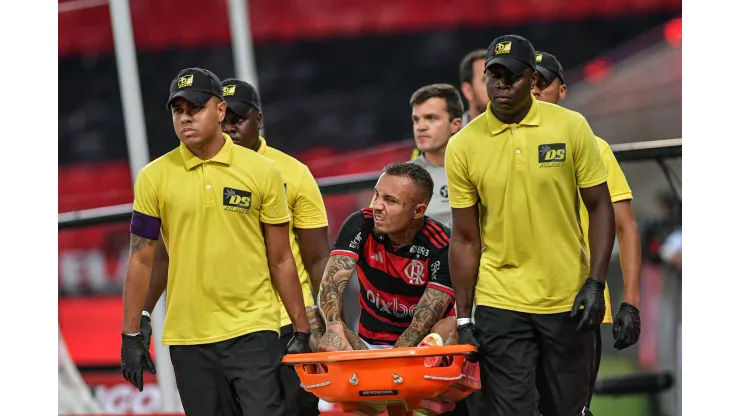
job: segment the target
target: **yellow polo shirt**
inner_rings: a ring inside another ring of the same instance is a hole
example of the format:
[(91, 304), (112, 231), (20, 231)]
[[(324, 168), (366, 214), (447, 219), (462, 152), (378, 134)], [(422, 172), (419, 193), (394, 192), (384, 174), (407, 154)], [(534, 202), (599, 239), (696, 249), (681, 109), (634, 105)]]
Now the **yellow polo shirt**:
[[(603, 159), (607, 175), (607, 181), (610, 192), (612, 203), (633, 199), (632, 193), (625, 176), (618, 163), (610, 147), (607, 142), (600, 138), (596, 137), (597, 142)], [(589, 216), (585, 205), (581, 202), (580, 212), (581, 222), (584, 234), (586, 237), (586, 244), (589, 248), (588, 234)], [(611, 302), (608, 284), (605, 291), (606, 311), (603, 323), (613, 323)]]
[[(291, 223), (289, 228), (291, 249), (294, 257), (304, 297), (304, 302), (308, 307), (314, 304), (309, 275), (305, 267), (300, 252), (300, 246), (294, 228), (305, 229), (319, 228), (328, 226), (328, 219), (324, 203), (318, 185), (307, 166), (296, 159), (274, 148), (267, 146), (265, 139), (260, 136), (260, 147), (256, 152), (275, 162), (282, 173), (287, 199), (288, 207), (291, 214)], [(281, 326), (292, 324), (290, 318), (281, 301)]]
[(250, 150), (234, 145), (229, 136), (224, 134), (225, 144), (216, 156), (207, 161), (198, 158), (182, 143), (178, 148), (151, 162), (140, 171), (134, 187), (134, 211), (161, 219), (161, 232), (169, 254), (169, 263), (163, 345), (187, 345), (212, 343), (263, 330), (280, 331), (280, 306), (269, 274), (265, 242), (260, 223), (275, 224), (287, 223), (290, 219), (281, 173), (274, 162)]
[(606, 181), (606, 173), (596, 140), (585, 118), (580, 114), (556, 105), (540, 102), (532, 97), (532, 106), (525, 118), (518, 124), (504, 124), (491, 113), (490, 103), (485, 115), (473, 120), (451, 139), (447, 147), (445, 163), (451, 208), (467, 208), (479, 202), (484, 249), (481, 255), (475, 301), (479, 305), (531, 313), (546, 314), (570, 311), (576, 295), (589, 275), (590, 261), (579, 217), (579, 188), (596, 186)]

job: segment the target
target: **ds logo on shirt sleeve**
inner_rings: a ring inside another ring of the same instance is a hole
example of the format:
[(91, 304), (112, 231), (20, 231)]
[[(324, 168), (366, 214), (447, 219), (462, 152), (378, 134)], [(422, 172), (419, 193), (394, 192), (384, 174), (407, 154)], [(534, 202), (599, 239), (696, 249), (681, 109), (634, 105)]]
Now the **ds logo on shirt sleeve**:
[(224, 209), (228, 211), (244, 212), (245, 213), (251, 208), (252, 200), (252, 193), (248, 191), (240, 190), (232, 188), (224, 188), (223, 201)]
[(561, 166), (566, 159), (566, 147), (565, 143), (555, 143), (551, 144), (538, 145), (538, 160), (542, 167), (552, 167)]

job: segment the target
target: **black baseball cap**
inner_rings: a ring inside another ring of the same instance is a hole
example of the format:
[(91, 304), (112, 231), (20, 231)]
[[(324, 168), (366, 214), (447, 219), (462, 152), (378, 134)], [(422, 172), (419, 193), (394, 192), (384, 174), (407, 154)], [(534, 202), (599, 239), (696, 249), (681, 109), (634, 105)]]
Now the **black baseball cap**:
[(517, 35), (506, 35), (497, 38), (490, 44), (486, 54), (485, 67), (487, 70), (491, 65), (498, 64), (502, 65), (517, 75), (521, 75), (526, 67), (530, 67), (534, 72), (535, 68), (535, 51), (531, 43), (526, 39)]
[(228, 108), (235, 112), (238, 116), (245, 117), (252, 106), (261, 112), (261, 102), (258, 94), (255, 88), (249, 83), (234, 78), (230, 78), (222, 81), (223, 93)]
[(166, 108), (169, 109), (173, 100), (176, 98), (181, 97), (189, 101), (196, 106), (202, 106), (213, 97), (217, 97), (223, 100), (221, 83), (218, 77), (209, 70), (195, 67), (185, 69), (179, 72), (170, 84), (170, 93)]
[(555, 78), (560, 78), (561, 82), (565, 85), (562, 66), (554, 55), (544, 52), (537, 51), (535, 55), (536, 65), (536, 70), (548, 83), (554, 81)]

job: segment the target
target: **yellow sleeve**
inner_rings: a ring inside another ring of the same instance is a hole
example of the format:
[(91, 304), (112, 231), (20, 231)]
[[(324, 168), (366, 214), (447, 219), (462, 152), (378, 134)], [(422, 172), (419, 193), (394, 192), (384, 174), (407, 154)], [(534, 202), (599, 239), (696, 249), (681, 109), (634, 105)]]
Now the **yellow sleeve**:
[(295, 228), (308, 229), (319, 228), (328, 226), (328, 220), (324, 202), (317, 183), (308, 168), (304, 166), (304, 171), (301, 177), (300, 183), (295, 203), (293, 209), (293, 225)]
[(607, 178), (605, 167), (597, 141), (587, 121), (581, 115), (581, 122), (574, 140), (575, 150), (573, 154), (576, 172), (576, 179), (579, 188), (586, 188), (595, 186), (600, 184), (606, 182)]
[(461, 160), (457, 153), (454, 139), (453, 141), (449, 143), (445, 153), (445, 170), (447, 179), (449, 203), (452, 208), (466, 208), (472, 206), (478, 202), (477, 186), (470, 180), (466, 163)]
[(260, 221), (267, 224), (281, 224), (290, 221), (290, 216), (285, 189), (283, 179), (281, 173), (274, 162), (270, 162), (270, 167), (266, 174), (263, 192), (264, 197), (262, 202), (260, 214)]
[(633, 199), (632, 191), (628, 184), (627, 180), (610, 147), (607, 143), (602, 140), (600, 142), (602, 158), (606, 169), (608, 186), (610, 191), (611, 199), (613, 203), (621, 201)]
[(141, 214), (156, 218), (161, 218), (159, 207), (158, 191), (144, 171), (143, 170), (138, 173), (134, 188), (134, 197), (133, 210)]

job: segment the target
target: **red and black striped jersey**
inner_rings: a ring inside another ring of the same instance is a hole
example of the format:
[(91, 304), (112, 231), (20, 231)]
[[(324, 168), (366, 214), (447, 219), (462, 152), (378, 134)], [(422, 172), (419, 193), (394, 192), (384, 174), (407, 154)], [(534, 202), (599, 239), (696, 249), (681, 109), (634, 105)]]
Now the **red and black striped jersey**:
[[(357, 260), (356, 270), (360, 285), (359, 302), (361, 308), (358, 333), (367, 343), (393, 345), (412, 321), (418, 302), (426, 289), (431, 288), (445, 292), (453, 296), (448, 259), (448, 250), (451, 232), (448, 227), (426, 216), (424, 225), (414, 238), (411, 244), (401, 247), (395, 246), (387, 236), (378, 236), (373, 231), (374, 227), (373, 212), (371, 208), (365, 208), (349, 216), (340, 230), (331, 255), (346, 255)], [(445, 316), (454, 316), (454, 302), (446, 312)]]

